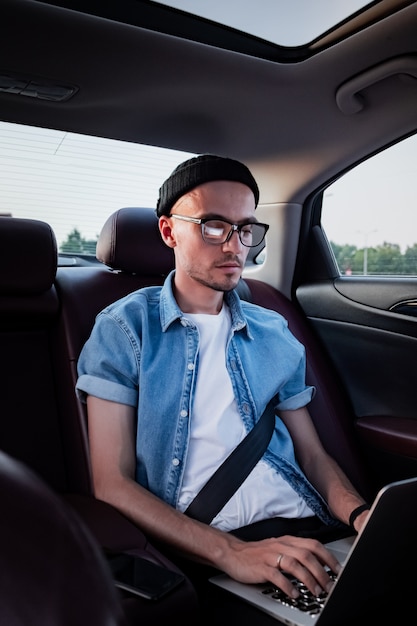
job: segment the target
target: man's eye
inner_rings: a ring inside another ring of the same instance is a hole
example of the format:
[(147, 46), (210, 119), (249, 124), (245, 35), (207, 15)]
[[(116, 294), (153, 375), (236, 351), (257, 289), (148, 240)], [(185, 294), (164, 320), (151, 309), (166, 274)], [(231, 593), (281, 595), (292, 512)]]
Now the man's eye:
[(225, 228), (219, 225), (218, 226), (212, 225), (207, 225), (206, 223), (206, 227), (205, 229), (206, 235), (214, 237), (218, 237), (222, 236)]

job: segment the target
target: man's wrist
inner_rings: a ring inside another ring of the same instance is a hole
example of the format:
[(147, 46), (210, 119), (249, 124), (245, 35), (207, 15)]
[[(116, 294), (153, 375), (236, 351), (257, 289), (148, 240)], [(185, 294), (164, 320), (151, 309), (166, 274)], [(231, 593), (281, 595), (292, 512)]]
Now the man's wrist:
[(365, 503), (361, 505), (360, 505), (354, 509), (351, 513), (349, 517), (349, 525), (351, 529), (355, 532), (356, 532), (356, 530), (354, 524), (355, 520), (365, 511), (369, 510), (370, 509), (370, 505), (366, 503)]

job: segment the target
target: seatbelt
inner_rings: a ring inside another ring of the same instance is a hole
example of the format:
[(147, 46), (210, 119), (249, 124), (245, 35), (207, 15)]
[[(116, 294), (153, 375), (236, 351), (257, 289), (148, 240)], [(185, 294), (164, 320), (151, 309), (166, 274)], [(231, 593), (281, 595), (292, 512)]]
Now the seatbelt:
[(185, 511), (185, 514), (197, 520), (209, 524), (237, 490), (267, 449), (270, 440), (275, 426), (275, 412), (272, 400), (268, 405), (256, 424), (235, 449), (230, 454), (198, 493)]

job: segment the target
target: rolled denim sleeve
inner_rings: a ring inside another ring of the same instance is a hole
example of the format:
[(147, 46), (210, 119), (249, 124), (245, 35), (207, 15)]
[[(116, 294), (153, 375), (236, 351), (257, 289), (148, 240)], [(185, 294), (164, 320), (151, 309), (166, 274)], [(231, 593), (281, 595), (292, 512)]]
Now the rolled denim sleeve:
[(277, 405), (277, 410), (295, 410), (305, 406), (311, 401), (315, 394), (315, 387), (307, 386), (303, 391), (296, 395), (288, 398), (284, 400)]
[(77, 366), (78, 372), (78, 378), (76, 386), (76, 393), (84, 403), (88, 394), (104, 399), (132, 406), (137, 406), (138, 396), (138, 374), (140, 358), (140, 347), (135, 339), (124, 325), (110, 314), (103, 312), (97, 318), (96, 323), (88, 340), (82, 349)]
[(276, 408), (279, 410), (295, 410), (305, 406), (311, 401), (315, 394), (315, 387), (306, 385), (305, 380), (306, 360), (303, 346), (300, 360), (290, 379), (281, 389), (279, 393), (279, 402)]

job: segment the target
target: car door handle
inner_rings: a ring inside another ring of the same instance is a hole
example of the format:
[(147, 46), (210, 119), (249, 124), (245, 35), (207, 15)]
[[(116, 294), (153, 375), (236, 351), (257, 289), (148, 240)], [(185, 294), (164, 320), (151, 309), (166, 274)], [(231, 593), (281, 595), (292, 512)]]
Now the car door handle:
[(403, 315), (407, 315), (417, 317), (417, 300), (408, 300), (406, 301), (399, 302), (393, 305), (389, 308), (390, 312), (399, 313)]

